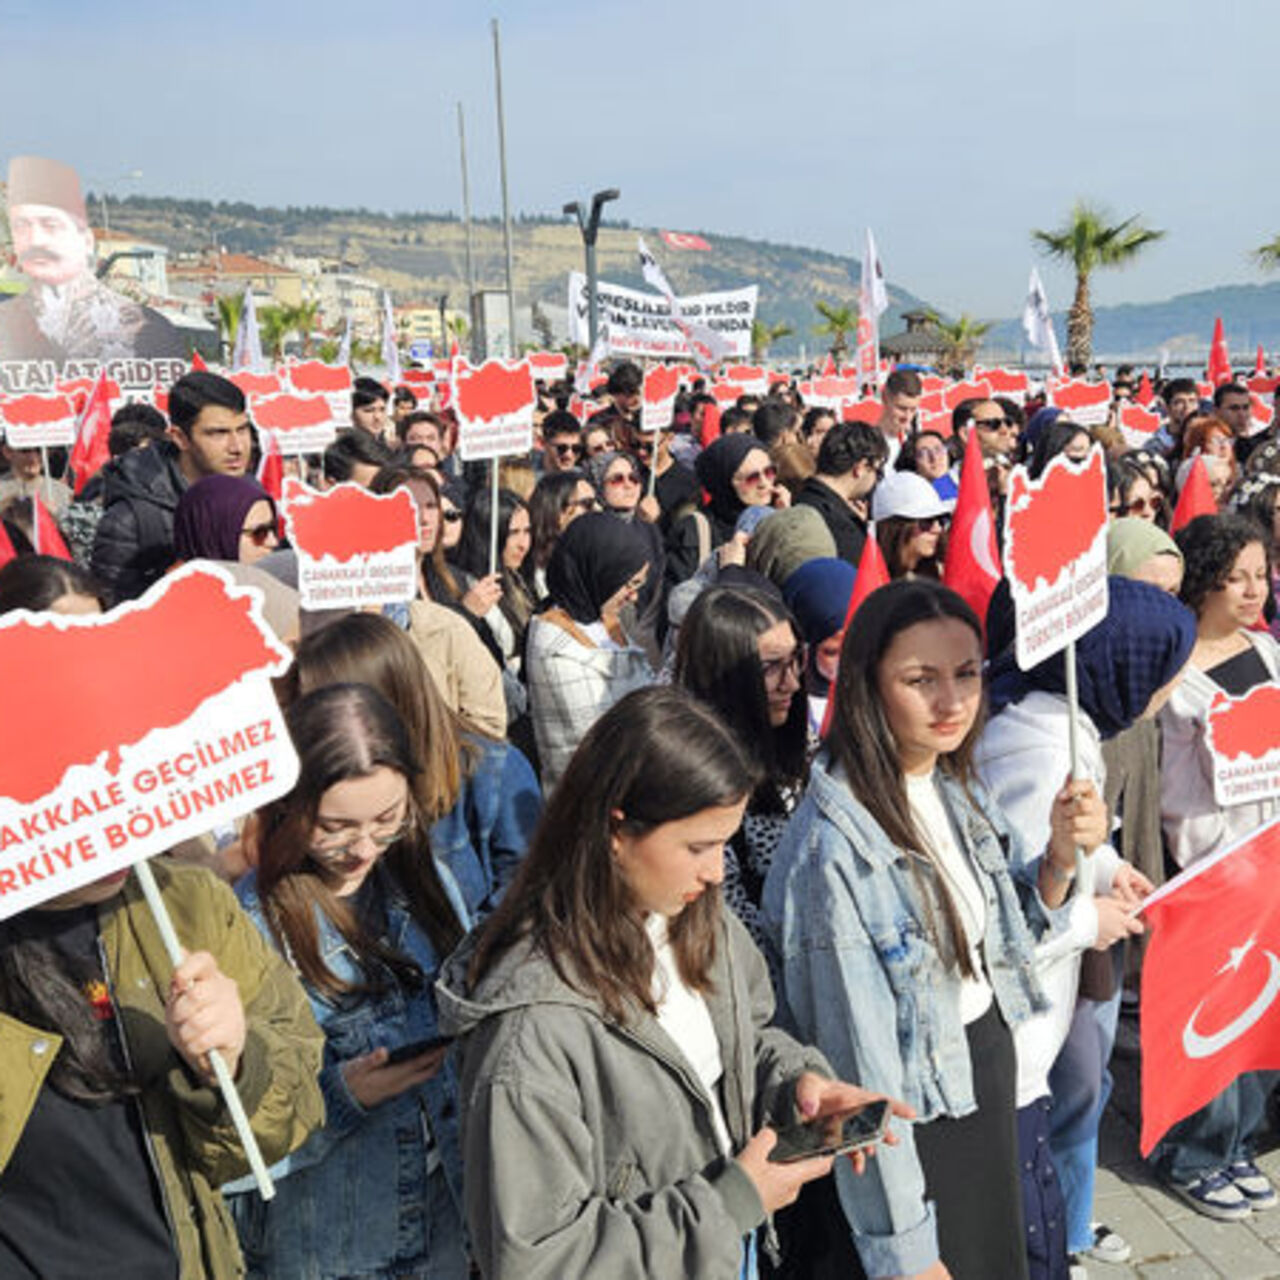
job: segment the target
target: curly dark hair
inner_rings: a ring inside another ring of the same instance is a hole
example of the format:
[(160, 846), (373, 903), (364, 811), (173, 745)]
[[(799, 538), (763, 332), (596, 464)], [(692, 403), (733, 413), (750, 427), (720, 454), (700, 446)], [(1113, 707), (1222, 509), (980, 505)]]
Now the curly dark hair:
[(1242, 515), (1227, 513), (1196, 517), (1175, 535), (1175, 540), (1184, 557), (1185, 569), (1180, 595), (1181, 600), (1198, 615), (1207, 597), (1224, 586), (1241, 551), (1251, 544), (1259, 544), (1263, 549), (1269, 574), (1271, 567), (1269, 538), (1254, 520)]

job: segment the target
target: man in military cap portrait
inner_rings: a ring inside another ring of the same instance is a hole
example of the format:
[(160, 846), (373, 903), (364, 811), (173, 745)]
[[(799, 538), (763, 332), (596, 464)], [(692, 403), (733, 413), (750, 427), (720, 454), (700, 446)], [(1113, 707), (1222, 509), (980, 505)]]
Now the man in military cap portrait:
[(103, 360), (131, 356), (186, 356), (185, 345), (179, 331), (159, 314), (106, 287), (94, 274), (94, 241), (76, 171), (58, 161), (22, 155), (11, 159), (8, 172), (8, 215), (16, 265), (32, 282), (26, 293), (0, 306), (0, 361), (50, 359), (60, 362), (81, 359)]

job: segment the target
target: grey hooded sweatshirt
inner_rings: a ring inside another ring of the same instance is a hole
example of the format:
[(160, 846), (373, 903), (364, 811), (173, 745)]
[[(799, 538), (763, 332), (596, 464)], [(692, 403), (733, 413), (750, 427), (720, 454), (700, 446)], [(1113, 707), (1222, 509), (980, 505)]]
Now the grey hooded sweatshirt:
[[(474, 1253), (486, 1280), (573, 1280), (577, 1278), (738, 1280), (744, 1240), (766, 1217), (754, 1185), (735, 1160), (723, 1156), (715, 1135), (710, 1100), (693, 1068), (651, 1015), (639, 1009), (622, 1024), (609, 1018), (597, 1000), (564, 982), (543, 954), (522, 942), (504, 955), (472, 992), (465, 978), (474, 943), (469, 939), (447, 962), (436, 988), (443, 1030), (460, 1037), (464, 1203)], [(832, 1075), (824, 1056), (769, 1025), (775, 1005), (764, 961), (741, 924), (726, 910), (706, 1001), (722, 1052), (721, 1104), (735, 1152), (765, 1123), (778, 1127), (794, 1122), (794, 1083), (805, 1070)]]

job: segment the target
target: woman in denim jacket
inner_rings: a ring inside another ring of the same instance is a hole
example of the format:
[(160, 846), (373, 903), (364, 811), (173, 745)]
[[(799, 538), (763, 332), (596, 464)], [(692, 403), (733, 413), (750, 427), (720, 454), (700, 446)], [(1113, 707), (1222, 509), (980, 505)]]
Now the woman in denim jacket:
[(425, 828), (410, 783), (417, 769), (403, 724), (389, 703), (367, 685), (335, 683), (305, 696), (291, 706), (287, 721), (302, 764), (295, 791), (259, 812), (255, 834), (259, 866), (237, 888), (253, 923), (285, 954), (303, 982), (326, 1041), (320, 1081), (327, 1117), (325, 1127), (277, 1170), (276, 1199), (265, 1203), (238, 1183), (227, 1189), (250, 1274), (275, 1280), (465, 1280), (468, 1272), (462, 1221), (456, 1078), (439, 1036), (432, 984), (441, 961), (461, 938), (466, 921), (462, 898), (426, 851)]
[[(981, 710), (982, 630), (961, 598), (933, 582), (903, 579), (870, 595), (850, 627), (841, 656), (829, 746), (813, 765), (809, 787), (777, 852), (764, 891), (764, 916), (780, 947), (787, 1004), (800, 1034), (826, 1053), (837, 1074), (905, 1099), (920, 1115), (895, 1147), (882, 1149), (861, 1180), (837, 1172), (840, 1201), (868, 1276), (1016, 1280), (1027, 1275), (1016, 1151), (1012, 1026), (1045, 1006), (1031, 970), (1033, 935), (1058, 926), (1075, 871), (1075, 848), (1094, 848), (1105, 837), (1105, 810), (1091, 783), (1069, 783), (1054, 802), (1051, 843), (1042, 858), (1026, 857), (998, 811), (972, 779), (970, 762)], [(1015, 884), (1009, 862), (1027, 869)]]
[(300, 645), (285, 688), (286, 701), (331, 683), (360, 682), (374, 687), (398, 710), (422, 766), (412, 783), (418, 809), (429, 825), (431, 855), (453, 876), (473, 923), (485, 917), (496, 905), (524, 855), (542, 810), (542, 794), (530, 762), (514, 745), (469, 730), (446, 705), (411, 639), (390, 620), (375, 614), (353, 613), (308, 636)]

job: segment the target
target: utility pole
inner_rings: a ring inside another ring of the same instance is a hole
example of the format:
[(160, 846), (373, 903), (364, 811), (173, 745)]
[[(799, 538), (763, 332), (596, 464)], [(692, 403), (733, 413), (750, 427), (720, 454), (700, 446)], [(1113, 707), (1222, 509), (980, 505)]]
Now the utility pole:
[(501, 65), (499, 30), (499, 21), (495, 17), (491, 22), (493, 44), (500, 169), (504, 230), (506, 286), (510, 334), (508, 356), (513, 358), (516, 354), (516, 316), (513, 274), (512, 232), (509, 203)]
[(604, 204), (620, 197), (620, 190), (611, 188), (594, 193), (591, 198), (589, 213), (585, 213), (582, 204), (576, 200), (563, 205), (564, 214), (576, 217), (584, 244), (588, 297), (589, 351), (595, 351), (598, 329), (597, 277), (596, 247), (598, 230)]

